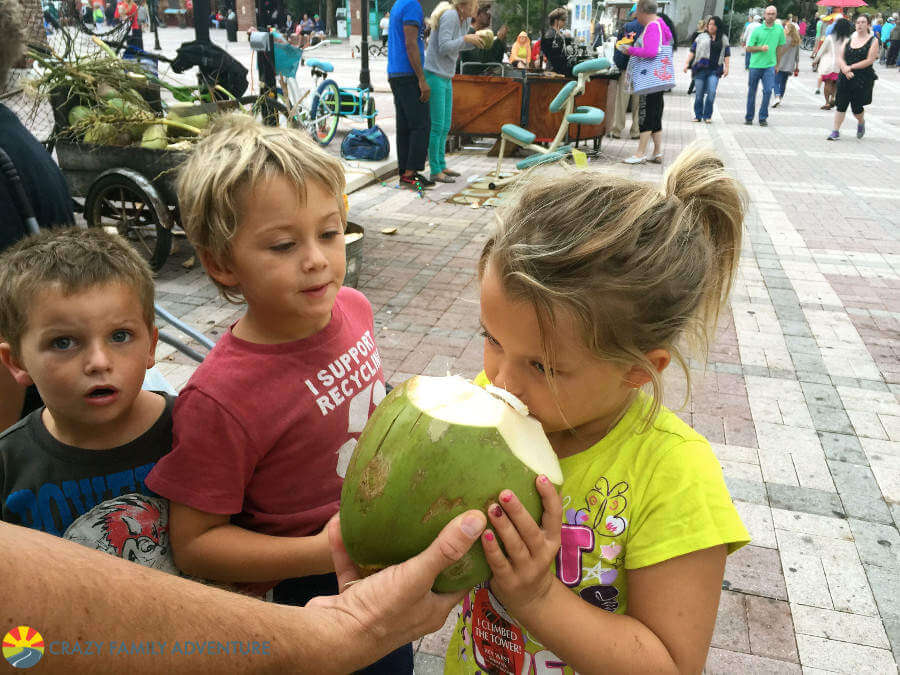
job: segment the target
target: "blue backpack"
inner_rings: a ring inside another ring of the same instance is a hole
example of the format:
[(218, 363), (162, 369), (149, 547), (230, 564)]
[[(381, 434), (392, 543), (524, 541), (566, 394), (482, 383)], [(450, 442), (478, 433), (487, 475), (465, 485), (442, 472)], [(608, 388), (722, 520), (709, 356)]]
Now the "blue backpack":
[(349, 160), (366, 160), (373, 161), (382, 160), (388, 157), (390, 149), (389, 140), (383, 131), (376, 125), (369, 129), (361, 130), (355, 129), (350, 131), (342, 143), (341, 148), (342, 157)]

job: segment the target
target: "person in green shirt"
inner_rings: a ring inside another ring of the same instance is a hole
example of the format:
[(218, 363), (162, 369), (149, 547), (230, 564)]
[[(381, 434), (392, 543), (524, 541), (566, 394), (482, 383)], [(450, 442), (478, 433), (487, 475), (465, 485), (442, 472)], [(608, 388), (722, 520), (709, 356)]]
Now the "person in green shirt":
[(759, 126), (767, 126), (768, 107), (775, 80), (775, 67), (777, 60), (777, 48), (785, 44), (785, 38), (783, 28), (776, 24), (777, 8), (771, 4), (764, 10), (764, 23), (755, 29), (748, 40), (746, 49), (750, 54), (747, 106), (744, 124), (751, 125), (753, 121), (758, 84), (762, 82), (763, 95), (759, 110)]

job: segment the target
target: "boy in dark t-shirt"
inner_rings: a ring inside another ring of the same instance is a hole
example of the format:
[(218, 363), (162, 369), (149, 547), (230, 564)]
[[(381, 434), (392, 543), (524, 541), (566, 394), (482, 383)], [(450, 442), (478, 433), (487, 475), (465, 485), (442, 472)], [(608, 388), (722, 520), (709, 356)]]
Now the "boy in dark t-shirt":
[(153, 319), (154, 282), (145, 261), (121, 238), (99, 229), (72, 228), (43, 233), (17, 243), (0, 258), (0, 360), (20, 385), (35, 384), (46, 405), (0, 434), (0, 517), (3, 521), (42, 530), (151, 567), (176, 572), (168, 544), (168, 502), (146, 489), (143, 481), (158, 459), (172, 448), (171, 398), (141, 389), (145, 371), (153, 365), (157, 334)]

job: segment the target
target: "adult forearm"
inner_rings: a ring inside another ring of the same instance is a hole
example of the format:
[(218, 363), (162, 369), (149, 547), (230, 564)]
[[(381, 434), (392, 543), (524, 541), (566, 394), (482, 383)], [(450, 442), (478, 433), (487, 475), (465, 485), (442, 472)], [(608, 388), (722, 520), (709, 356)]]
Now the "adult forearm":
[(211, 528), (188, 542), (173, 547), (176, 565), (185, 573), (205, 579), (227, 582), (262, 582), (325, 573), (334, 570), (325, 536), (293, 537), (280, 537), (256, 533), (229, 523)]
[[(556, 579), (549, 597), (543, 603), (532, 603), (532, 607), (516, 614), (516, 619), (522, 623), (535, 638), (575, 670), (584, 675), (633, 672), (678, 673), (678, 668), (663, 642), (643, 623), (627, 615), (613, 614), (587, 603)], [(583, 640), (586, 632), (593, 635), (604, 635), (604, 640)]]
[[(104, 641), (99, 658), (69, 657), (50, 654), (45, 658), (64, 659), (66, 672), (115, 673), (189, 673), (310, 672), (348, 672), (365, 660), (364, 649), (372, 650), (371, 640), (341, 612), (324, 610), (312, 611), (276, 605), (169, 575), (33, 530), (0, 523), (0, 571), (5, 579), (16, 580), (5, 589), (0, 618), (6, 626), (27, 625), (38, 629), (48, 641)], [(176, 643), (184, 645), (186, 641), (242, 642), (249, 654), (186, 655), (173, 649)], [(127, 654), (127, 650), (110, 646), (151, 641), (160, 644), (152, 658)], [(260, 648), (256, 654), (250, 646), (255, 641)]]
[(419, 80), (423, 79), (424, 75), (419, 50), (417, 44), (413, 41), (412, 45), (407, 39), (406, 44), (406, 50), (409, 61), (414, 73)]

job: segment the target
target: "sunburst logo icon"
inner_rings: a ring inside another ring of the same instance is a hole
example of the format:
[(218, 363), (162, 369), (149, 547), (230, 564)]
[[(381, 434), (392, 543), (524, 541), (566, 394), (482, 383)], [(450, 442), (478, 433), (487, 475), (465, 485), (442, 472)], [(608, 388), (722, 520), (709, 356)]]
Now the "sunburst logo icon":
[(34, 666), (42, 659), (45, 648), (43, 637), (37, 630), (27, 626), (18, 626), (9, 631), (4, 637), (2, 643), (2, 652), (5, 659), (15, 668), (28, 668)]

